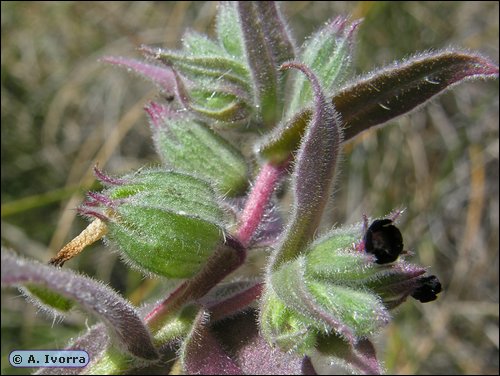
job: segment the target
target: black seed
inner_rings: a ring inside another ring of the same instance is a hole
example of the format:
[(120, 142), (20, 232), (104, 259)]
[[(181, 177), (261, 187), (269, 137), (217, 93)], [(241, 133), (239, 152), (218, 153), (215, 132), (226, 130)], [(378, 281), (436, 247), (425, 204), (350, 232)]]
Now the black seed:
[(381, 264), (389, 263), (395, 261), (403, 250), (403, 242), (402, 235), (398, 228), (392, 224), (393, 221), (389, 219), (384, 219), (380, 220), (375, 220), (369, 227), (365, 235), (364, 240), (365, 248), (366, 252), (374, 254), (376, 257), (376, 263)]
[(423, 277), (419, 279), (419, 287), (413, 292), (412, 297), (419, 301), (423, 303), (433, 301), (437, 298), (437, 294), (441, 292), (442, 288), (441, 284), (439, 280), (436, 276), (432, 275), (432, 276)]

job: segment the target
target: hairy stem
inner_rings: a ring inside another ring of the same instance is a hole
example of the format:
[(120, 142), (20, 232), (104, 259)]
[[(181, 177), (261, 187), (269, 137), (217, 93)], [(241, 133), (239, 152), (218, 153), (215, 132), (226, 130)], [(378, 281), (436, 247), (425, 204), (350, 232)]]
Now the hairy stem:
[(149, 327), (154, 331), (160, 328), (169, 318), (171, 314), (175, 314), (178, 310), (191, 301), (201, 298), (223, 279), (233, 271), (243, 264), (246, 255), (245, 250), (239, 242), (231, 237), (228, 237), (225, 243), (218, 247), (209, 259), (200, 272), (190, 279), (183, 283), (162, 302), (151, 311), (146, 317), (146, 321)]
[(248, 197), (239, 222), (239, 227), (234, 238), (230, 236), (227, 237), (225, 244), (218, 248), (209, 259), (201, 271), (191, 279), (184, 282), (146, 316), (146, 322), (153, 331), (159, 329), (169, 318), (173, 314), (189, 302), (201, 298), (229, 274), (243, 264), (246, 256), (246, 249), (250, 243), (254, 234), (263, 218), (264, 212), (280, 179), (283, 175), (289, 161), (276, 165), (268, 163), (263, 166)]
[(263, 166), (248, 197), (246, 204), (239, 221), (239, 227), (236, 235), (241, 244), (246, 247), (250, 244), (251, 240), (261, 221), (265, 210), (276, 187), (289, 162), (288, 160), (278, 165), (268, 163)]

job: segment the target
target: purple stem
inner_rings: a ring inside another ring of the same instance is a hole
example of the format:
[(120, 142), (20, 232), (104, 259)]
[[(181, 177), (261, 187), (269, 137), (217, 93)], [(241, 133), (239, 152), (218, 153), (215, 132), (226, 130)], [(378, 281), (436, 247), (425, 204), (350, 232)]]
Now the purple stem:
[(248, 197), (243, 211), (239, 221), (239, 228), (236, 236), (242, 245), (246, 248), (250, 243), (253, 236), (262, 220), (265, 210), (276, 187), (279, 180), (289, 163), (289, 159), (282, 164), (276, 165), (268, 163), (263, 166)]

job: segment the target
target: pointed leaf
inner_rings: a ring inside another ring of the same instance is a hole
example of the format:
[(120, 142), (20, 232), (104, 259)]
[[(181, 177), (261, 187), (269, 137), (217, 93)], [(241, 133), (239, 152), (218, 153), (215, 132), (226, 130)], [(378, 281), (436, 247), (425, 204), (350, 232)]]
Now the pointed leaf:
[(263, 30), (266, 37), (273, 57), (274, 63), (276, 67), (295, 58), (295, 47), (293, 44), (292, 38), (276, 2), (272, 1), (256, 1), (255, 4), (256, 10), (262, 20), (266, 20), (262, 24)]
[[(316, 74), (321, 85), (329, 96), (339, 84), (347, 75), (351, 64), (353, 51), (355, 32), (361, 21), (359, 20), (349, 24), (347, 18), (339, 16), (327, 24), (307, 41), (301, 54), (300, 61), (310, 67), (312, 71)], [(289, 114), (294, 114), (304, 107), (308, 105), (312, 98), (312, 92), (310, 86), (303, 75), (298, 75), (295, 80), (293, 90), (293, 94), (288, 111)]]
[[(449, 87), (462, 82), (466, 79), (481, 78), (493, 78), (498, 76), (498, 66), (481, 56), (457, 51), (442, 51), (437, 53), (419, 55), (402, 63), (395, 63), (388, 68), (379, 70), (363, 79), (359, 82), (355, 81), (334, 96), (332, 100), (343, 121), (344, 129), (344, 143), (370, 127), (382, 124), (419, 106), (434, 96), (438, 95)], [(266, 158), (274, 163), (278, 163), (288, 158), (293, 151), (297, 149), (305, 129), (312, 115), (312, 110), (304, 109), (277, 128), (259, 148), (259, 153)]]
[(293, 175), (294, 209), (288, 226), (283, 235), (283, 239), (273, 260), (273, 270), (283, 261), (294, 259), (297, 255), (305, 250), (305, 246), (311, 241), (317, 229), (324, 209), (331, 193), (331, 188), (335, 175), (337, 161), (341, 140), (340, 120), (332, 104), (326, 98), (315, 75), (305, 66), (299, 63), (288, 63), (283, 65), (283, 69), (294, 68), (299, 69), (307, 76), (311, 83), (315, 97), (314, 106), (314, 115), (308, 126), (296, 159), (296, 163)]
[(498, 76), (498, 66), (481, 56), (464, 52), (450, 50), (423, 54), (415, 56), (405, 61), (396, 63), (391, 66), (384, 68), (358, 80), (335, 95), (333, 101), (337, 109), (341, 114), (346, 127), (345, 138), (347, 140), (372, 126), (384, 123), (398, 116), (410, 111), (451, 86), (469, 78), (490, 78)]
[(149, 331), (141, 320), (133, 307), (119, 295), (108, 287), (93, 280), (70, 271), (44, 265), (34, 261), (21, 258), (11, 252), (2, 250), (1, 255), (1, 265), (2, 271), (1, 276), (2, 284), (13, 285), (36, 284), (51, 290), (77, 302), (87, 311), (94, 314), (104, 322), (112, 334), (119, 340), (119, 344), (132, 354), (138, 357), (151, 360), (157, 359), (158, 355), (152, 343)]
[(115, 65), (121, 66), (150, 80), (159, 87), (159, 89), (169, 94), (175, 93), (175, 78), (171, 69), (167, 67), (162, 67), (146, 63), (138, 60), (121, 57), (106, 57), (102, 59), (102, 61)]
[(277, 69), (279, 65), (275, 60), (272, 52), (273, 48), (269, 35), (267, 35), (264, 26), (269, 20), (263, 17), (266, 16), (257, 9), (256, 2), (241, 1), (237, 3), (237, 7), (245, 44), (245, 51), (248, 64), (250, 68), (254, 86), (254, 95), (256, 99), (256, 105), (260, 112), (262, 122), (265, 126), (270, 127), (274, 126), (281, 115), (283, 103), (283, 98), (278, 80), (279, 79)]

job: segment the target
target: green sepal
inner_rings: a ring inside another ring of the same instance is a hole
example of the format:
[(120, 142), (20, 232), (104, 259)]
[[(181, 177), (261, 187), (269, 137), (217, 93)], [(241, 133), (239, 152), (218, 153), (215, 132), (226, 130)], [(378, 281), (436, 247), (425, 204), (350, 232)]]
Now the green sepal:
[(244, 43), (241, 28), (239, 24), (239, 17), (233, 3), (228, 1), (219, 2), (217, 17), (216, 29), (219, 42), (232, 57), (239, 59), (244, 60)]
[(237, 123), (249, 118), (252, 110), (242, 97), (237, 95), (222, 88), (210, 88), (209, 86), (190, 88), (187, 94), (187, 103), (188, 108), (199, 116), (206, 119), (218, 121), (220, 123), (213, 126)]
[(390, 317), (380, 298), (375, 294), (368, 290), (358, 289), (346, 287), (332, 283), (319, 282), (311, 281), (308, 286), (313, 296), (317, 299), (317, 303), (324, 307), (327, 311), (335, 313), (342, 323), (351, 329), (357, 337), (365, 337), (374, 334), (376, 331), (389, 322)]
[[(345, 29), (347, 20), (341, 17), (339, 17), (328, 24), (309, 39), (302, 48), (302, 53), (299, 60), (310, 68), (316, 74), (321, 85), (324, 89), (327, 95), (331, 95), (334, 89), (348, 73), (348, 69), (352, 60), (351, 56), (353, 33), (359, 22), (354, 23)], [(293, 114), (310, 104), (313, 97), (311, 87), (303, 75), (297, 75), (292, 91), (293, 95), (290, 104), (288, 113)]]
[[(390, 317), (380, 298), (375, 294), (362, 286), (351, 286), (338, 282), (335, 275), (331, 275), (329, 280), (317, 279), (306, 270), (307, 256), (301, 256), (294, 261), (281, 264), (279, 268), (272, 273), (270, 282), (273, 290), (286, 307), (297, 314), (296, 319), (302, 321), (301, 316), (306, 317), (308, 321), (313, 322), (316, 332), (325, 334), (334, 333), (344, 338), (349, 342), (354, 343), (356, 338), (362, 337), (374, 334), (377, 330), (388, 322)], [(341, 273), (340, 279), (346, 273)]]
[[(200, 177), (214, 184), (222, 195), (235, 196), (243, 193), (247, 187), (248, 181), (248, 168), (244, 158), (236, 148), (210, 128), (192, 119), (184, 117), (167, 118), (163, 117), (158, 123), (153, 120), (153, 136), (157, 152), (164, 163), (171, 167)], [(156, 106), (152, 105), (148, 111), (155, 111)]]
[(120, 183), (109, 188), (101, 194), (89, 194), (90, 201), (83, 205), (82, 212), (102, 218), (107, 222), (109, 239), (116, 243), (127, 261), (144, 271), (171, 278), (187, 278), (196, 274), (218, 244), (223, 240), (227, 217), (220, 205), (213, 187), (206, 181), (188, 174), (174, 171), (153, 169), (145, 170), (121, 178)]
[(206, 35), (190, 30), (183, 35), (182, 41), (183, 51), (192, 55), (193, 56), (213, 56), (215, 55), (222, 56), (226, 54), (225, 50), (218, 44), (207, 37)]
[(143, 206), (139, 204), (122, 204), (116, 210), (117, 219), (109, 223), (109, 238), (116, 242), (126, 257), (134, 265), (145, 271), (170, 278), (188, 278), (196, 274), (223, 237), (222, 229), (218, 225), (199, 218), (176, 213), (168, 210)]
[(208, 182), (188, 174), (170, 170), (144, 170), (124, 177), (128, 182), (124, 185), (113, 187), (104, 192), (111, 200), (126, 199), (126, 203), (138, 206), (164, 210), (181, 215), (196, 217), (209, 222), (222, 225), (224, 221), (224, 213), (220, 207), (213, 189)]
[(375, 259), (372, 255), (356, 249), (362, 237), (362, 223), (356, 225), (348, 226), (332, 230), (311, 244), (306, 252), (307, 254), (307, 273), (317, 279), (338, 283), (352, 285), (375, 276), (380, 270), (375, 263)]
[(183, 53), (174, 52), (166, 50), (162, 50), (157, 54), (157, 58), (168, 65), (172, 65), (182, 73), (189, 76), (194, 80), (200, 79), (204, 77), (213, 78), (218, 78), (218, 81), (223, 82), (229, 79), (240, 82), (243, 87), (250, 87), (250, 79), (249, 72), (245, 65), (227, 56), (213, 55), (202, 56), (196, 55), (190, 55)]
[(268, 289), (262, 299), (260, 321), (260, 327), (265, 338), (271, 343), (278, 345), (283, 351), (287, 351), (306, 354), (313, 350), (316, 344), (316, 339), (318, 332), (315, 322), (289, 308), (278, 298), (276, 294)]

